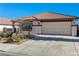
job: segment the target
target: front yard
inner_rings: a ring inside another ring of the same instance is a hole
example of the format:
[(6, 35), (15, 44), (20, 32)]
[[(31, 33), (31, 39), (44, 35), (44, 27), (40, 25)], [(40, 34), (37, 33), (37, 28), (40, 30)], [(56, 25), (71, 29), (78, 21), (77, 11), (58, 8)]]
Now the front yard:
[(0, 52), (1, 50), (0, 55), (9, 55), (13, 56), (16, 55), (14, 56), (18, 55), (21, 56), (19, 55), (28, 56), (69, 56), (74, 55), (72, 56), (79, 55), (79, 42), (71, 41), (61, 41), (61, 38), (59, 41), (51, 40), (35, 40), (29, 39), (27, 40), (21, 44), (20, 45), (16, 44), (9, 44), (5, 43), (4, 45), (4, 43), (0, 43)]

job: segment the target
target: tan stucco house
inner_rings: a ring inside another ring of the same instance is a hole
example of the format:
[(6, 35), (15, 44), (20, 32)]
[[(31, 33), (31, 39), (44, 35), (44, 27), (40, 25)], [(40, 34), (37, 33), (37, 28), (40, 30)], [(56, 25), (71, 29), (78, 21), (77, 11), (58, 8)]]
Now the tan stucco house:
[(15, 20), (18, 22), (23, 21), (32, 20), (32, 29), (31, 33), (32, 35), (41, 34), (46, 34), (59, 35), (71, 35), (76, 36), (77, 34), (77, 24), (75, 23), (76, 21), (79, 17), (75, 16), (67, 15), (55, 13), (49, 12), (45, 12), (47, 13), (42, 13), (34, 15), (27, 17), (22, 18)]

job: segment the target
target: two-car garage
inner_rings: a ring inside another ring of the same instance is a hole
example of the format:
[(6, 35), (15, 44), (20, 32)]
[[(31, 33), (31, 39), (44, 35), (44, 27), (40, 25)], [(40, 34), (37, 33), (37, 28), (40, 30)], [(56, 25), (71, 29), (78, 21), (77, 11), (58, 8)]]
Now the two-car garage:
[(69, 22), (67, 21), (63, 22), (42, 22), (42, 33), (44, 34), (48, 34), (61, 35), (72, 35), (72, 26), (70, 20)]

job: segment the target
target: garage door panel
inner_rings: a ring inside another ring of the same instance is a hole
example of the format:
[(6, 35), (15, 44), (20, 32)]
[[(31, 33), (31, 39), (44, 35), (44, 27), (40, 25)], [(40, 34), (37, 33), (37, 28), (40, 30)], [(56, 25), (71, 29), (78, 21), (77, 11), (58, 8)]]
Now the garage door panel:
[(44, 22), (42, 23), (43, 27), (42, 25), (42, 30), (43, 34), (58, 34), (71, 35), (71, 22)]

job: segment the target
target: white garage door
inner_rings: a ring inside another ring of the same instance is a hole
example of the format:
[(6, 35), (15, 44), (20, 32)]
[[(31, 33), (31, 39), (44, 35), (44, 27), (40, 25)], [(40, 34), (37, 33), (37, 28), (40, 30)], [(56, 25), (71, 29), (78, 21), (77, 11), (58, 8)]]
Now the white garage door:
[(50, 34), (63, 35), (71, 35), (72, 30), (71, 29), (71, 22), (42, 22), (42, 33), (45, 34)]

